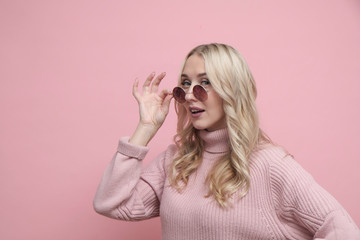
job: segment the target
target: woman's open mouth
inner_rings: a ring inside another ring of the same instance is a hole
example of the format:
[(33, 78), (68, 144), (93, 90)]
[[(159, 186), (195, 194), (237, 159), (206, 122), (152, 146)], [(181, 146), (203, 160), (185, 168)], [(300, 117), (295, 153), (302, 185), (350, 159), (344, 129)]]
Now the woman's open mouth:
[(200, 108), (194, 107), (190, 107), (189, 110), (191, 114), (192, 117), (199, 117), (205, 110)]

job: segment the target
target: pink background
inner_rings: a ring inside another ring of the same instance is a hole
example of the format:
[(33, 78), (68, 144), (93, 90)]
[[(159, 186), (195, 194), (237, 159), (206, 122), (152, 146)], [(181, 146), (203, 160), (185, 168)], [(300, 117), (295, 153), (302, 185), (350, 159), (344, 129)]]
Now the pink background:
[[(131, 134), (138, 120), (137, 105), (131, 94), (131, 86), (136, 76), (143, 80), (151, 71), (168, 72), (163, 87), (174, 87), (182, 60), (189, 50), (200, 43), (223, 42), (235, 46), (246, 58), (257, 82), (259, 95), (258, 102), (262, 126), (274, 141), (286, 147), (326, 190), (333, 194), (360, 226), (360, 176), (359, 172), (360, 98), (360, 2), (356, 0), (317, 0), (295, 1), (284, 0), (264, 1), (255, 0), (209, 1), (89, 1), (1, 0), (0, 5), (0, 185), (0, 239), (109, 239), (159, 239), (161, 234), (159, 219), (130, 223), (111, 220), (96, 214), (92, 207), (92, 200), (103, 171), (115, 152), (119, 137)], [(175, 115), (172, 109), (167, 121), (150, 145), (151, 149), (146, 164), (168, 145), (174, 133)]]

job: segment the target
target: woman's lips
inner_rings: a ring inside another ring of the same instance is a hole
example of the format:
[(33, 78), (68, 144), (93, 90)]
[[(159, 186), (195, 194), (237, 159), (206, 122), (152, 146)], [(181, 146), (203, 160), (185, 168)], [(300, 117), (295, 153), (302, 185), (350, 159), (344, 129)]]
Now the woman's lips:
[(191, 114), (192, 117), (195, 118), (202, 116), (200, 115), (206, 110), (196, 107), (190, 107), (189, 110)]

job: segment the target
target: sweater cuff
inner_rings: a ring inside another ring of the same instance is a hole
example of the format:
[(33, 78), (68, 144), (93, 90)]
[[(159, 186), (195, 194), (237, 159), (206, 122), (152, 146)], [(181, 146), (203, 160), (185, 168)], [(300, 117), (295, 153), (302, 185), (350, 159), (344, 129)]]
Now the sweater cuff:
[(122, 154), (129, 157), (138, 159), (140, 160), (144, 159), (144, 158), (149, 150), (149, 147), (145, 146), (140, 146), (131, 144), (128, 142), (130, 137), (121, 137), (119, 141), (117, 151)]

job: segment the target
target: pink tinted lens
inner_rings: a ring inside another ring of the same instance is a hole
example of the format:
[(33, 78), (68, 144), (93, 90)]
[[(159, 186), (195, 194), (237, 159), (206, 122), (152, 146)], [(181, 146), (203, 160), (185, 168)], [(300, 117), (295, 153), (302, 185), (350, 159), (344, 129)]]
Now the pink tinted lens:
[(175, 87), (173, 90), (173, 96), (177, 102), (182, 103), (184, 103), (186, 101), (185, 98), (186, 93), (185, 92), (182, 88), (178, 87)]
[(206, 101), (208, 96), (206, 91), (202, 86), (198, 85), (197, 85), (193, 87), (193, 93), (196, 98), (200, 101), (202, 101), (200, 102)]

